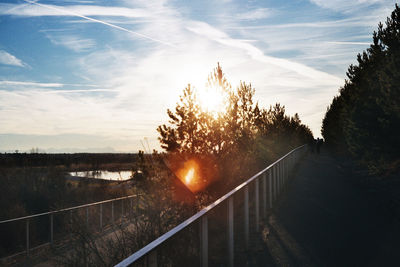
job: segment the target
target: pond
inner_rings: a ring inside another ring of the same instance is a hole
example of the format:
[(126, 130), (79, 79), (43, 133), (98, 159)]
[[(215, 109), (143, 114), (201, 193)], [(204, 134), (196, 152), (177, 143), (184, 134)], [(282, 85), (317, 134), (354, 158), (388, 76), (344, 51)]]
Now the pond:
[(126, 180), (130, 179), (132, 175), (132, 171), (81, 171), (79, 172), (72, 172), (68, 173), (72, 176), (79, 177), (93, 178), (109, 180), (114, 180), (119, 181)]

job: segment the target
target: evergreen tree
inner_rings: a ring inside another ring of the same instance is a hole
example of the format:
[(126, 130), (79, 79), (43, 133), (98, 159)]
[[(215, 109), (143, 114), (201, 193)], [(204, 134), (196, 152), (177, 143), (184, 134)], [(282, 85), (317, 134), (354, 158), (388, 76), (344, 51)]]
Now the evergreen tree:
[(400, 126), (400, 9), (396, 3), (395, 9), (386, 22), (386, 27), (379, 23), (377, 32), (373, 33), (373, 42), (367, 50), (357, 56), (357, 65), (350, 65), (347, 73), (348, 79), (340, 92), (339, 96), (335, 97), (327, 112), (323, 121), (322, 133), (327, 143), (341, 150), (345, 149), (373, 172), (381, 172), (386, 170), (398, 160), (398, 150), (400, 146), (399, 134)]

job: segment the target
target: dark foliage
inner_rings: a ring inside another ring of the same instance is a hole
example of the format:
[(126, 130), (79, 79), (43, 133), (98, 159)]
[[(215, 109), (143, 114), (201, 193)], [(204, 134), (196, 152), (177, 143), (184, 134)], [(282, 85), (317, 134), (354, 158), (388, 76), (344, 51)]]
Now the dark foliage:
[(331, 105), (329, 106), (323, 121), (322, 134), (328, 145), (341, 152), (348, 152), (368, 168), (373, 173), (378, 173), (394, 170), (399, 167), (399, 155), (400, 141), (399, 137), (400, 123), (400, 7), (396, 4), (395, 9), (386, 22), (386, 27), (379, 23), (377, 32), (373, 32), (373, 42), (367, 50), (357, 56), (358, 65), (350, 65), (347, 73), (348, 79), (340, 90), (339, 96), (335, 97)]
[(133, 163), (137, 158), (137, 154), (127, 153), (75, 153), (71, 154), (65, 153), (57, 154), (35, 153), (4, 153), (0, 155), (0, 167), (12, 168), (15, 167), (33, 167), (56, 166), (65, 166), (68, 168), (75, 165), (88, 165), (95, 169), (102, 164), (111, 163)]

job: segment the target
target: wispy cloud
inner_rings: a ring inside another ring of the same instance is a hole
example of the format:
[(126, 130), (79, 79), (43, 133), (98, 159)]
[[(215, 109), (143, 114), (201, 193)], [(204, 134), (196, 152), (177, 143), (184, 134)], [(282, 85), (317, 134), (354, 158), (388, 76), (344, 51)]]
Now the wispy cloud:
[(244, 50), (255, 60), (276, 65), (282, 68), (296, 72), (301, 75), (308, 77), (320, 78), (324, 80), (329, 79), (330, 81), (337, 82), (341, 80), (341, 79), (328, 74), (298, 63), (283, 59), (264, 55), (262, 51), (252, 44), (231, 38), (225, 33), (214, 28), (208, 24), (201, 22), (192, 22), (188, 27), (188, 29), (200, 35), (205, 36), (215, 41), (228, 46)]
[(62, 94), (79, 93), (85, 93), (102, 92), (113, 92), (116, 90), (110, 89), (78, 89), (74, 90), (49, 90), (43, 91), (43, 93), (58, 94)]
[(74, 84), (54, 83), (43, 83), (39, 82), (23, 81), (22, 81), (1, 80), (0, 81), (0, 86), (21, 86), (26, 87), (45, 88), (60, 88), (65, 86), (80, 87), (96, 87), (96, 85), (86, 84)]
[(328, 41), (330, 42), (325, 42), (329, 44), (344, 45), (359, 45), (366, 46), (364, 45), (369, 45), (372, 43), (364, 42), (356, 42), (340, 41)]
[(246, 12), (237, 14), (235, 17), (236, 19), (245, 20), (253, 20), (264, 19), (271, 16), (273, 13), (271, 9), (267, 8), (255, 8), (257, 9), (250, 10)]
[(139, 18), (148, 17), (152, 14), (147, 11), (148, 10), (120, 7), (105, 6), (87, 5), (68, 5), (64, 6), (52, 5), (36, 3), (36, 1), (24, 1), (32, 5), (22, 4), (16, 4), (0, 3), (0, 15), (26, 16), (30, 17), (35, 16), (76, 16), (75, 12), (84, 16), (100, 16), (115, 17), (113, 16), (132, 18)]
[(3, 50), (0, 50), (0, 64), (15, 66), (22, 67), (28, 67), (28, 65), (13, 55)]
[(347, 13), (352, 12), (356, 9), (364, 8), (373, 5), (377, 3), (381, 3), (384, 1), (380, 0), (354, 0), (350, 1), (346, 0), (331, 0), (327, 1), (323, 0), (311, 0), (309, 1), (321, 7), (330, 9), (338, 11), (346, 12)]
[(66, 48), (76, 52), (86, 52), (91, 50), (96, 47), (96, 43), (95, 40), (87, 38), (82, 38), (75, 35), (70, 34), (66, 34), (63, 32), (59, 32), (57, 33), (46, 33), (46, 37), (54, 44), (59, 45), (66, 47)]
[[(57, 16), (65, 14), (70, 16), (74, 16), (82, 18), (89, 21), (105, 25), (110, 27), (116, 29), (138, 36), (142, 38), (150, 40), (154, 42), (174, 47), (174, 45), (168, 42), (158, 39), (152, 37), (148, 35), (137, 32), (99, 19), (88, 17), (88, 15), (106, 16), (110, 16), (111, 13), (117, 16), (125, 16), (129, 14), (135, 16), (135, 12), (128, 9), (123, 8), (103, 7), (89, 6), (85, 5), (76, 7), (72, 6), (67, 7), (63, 6), (47, 5), (38, 3), (34, 1), (24, 0), (24, 1), (36, 6), (52, 11), (50, 14)], [(143, 14), (137, 16), (143, 16)], [(19, 9), (13, 9), (16, 10), (21, 10)], [(118, 10), (114, 13), (112, 12)]]

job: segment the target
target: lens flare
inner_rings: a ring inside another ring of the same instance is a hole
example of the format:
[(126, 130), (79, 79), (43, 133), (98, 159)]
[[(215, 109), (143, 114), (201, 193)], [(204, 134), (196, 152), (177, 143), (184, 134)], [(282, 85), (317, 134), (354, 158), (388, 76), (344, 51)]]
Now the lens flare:
[(186, 184), (190, 184), (194, 177), (195, 172), (193, 168), (191, 168), (188, 172), (185, 177), (185, 182)]

